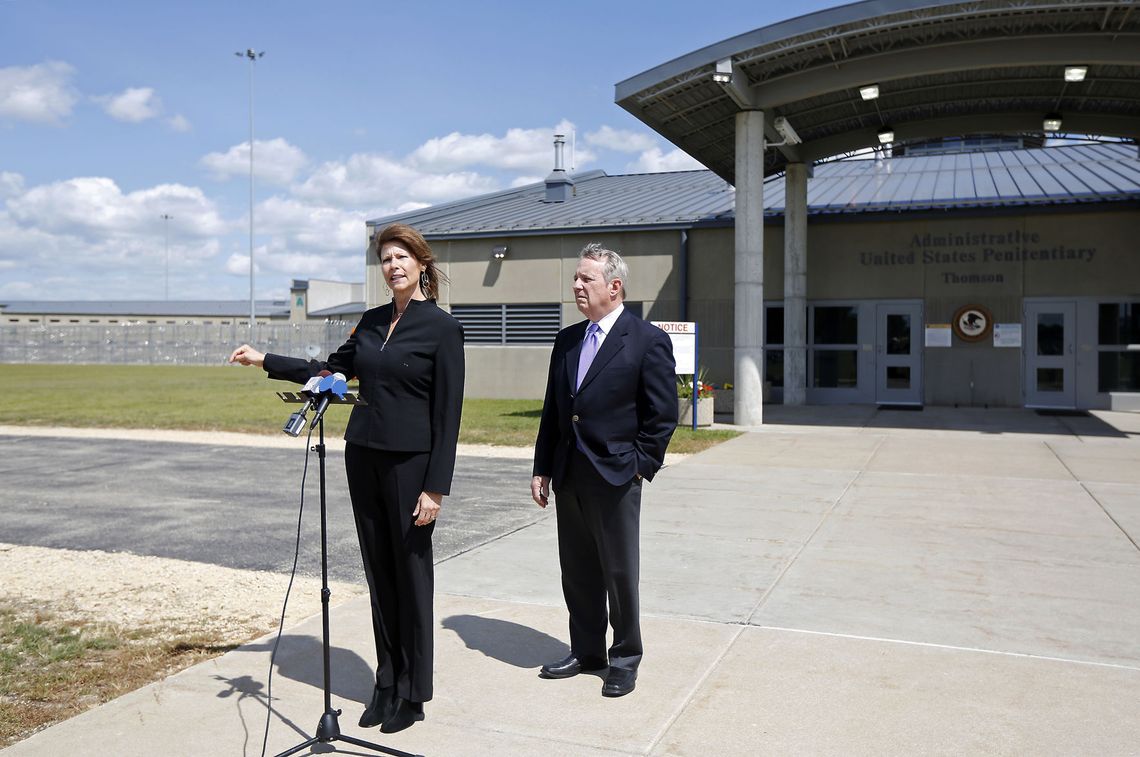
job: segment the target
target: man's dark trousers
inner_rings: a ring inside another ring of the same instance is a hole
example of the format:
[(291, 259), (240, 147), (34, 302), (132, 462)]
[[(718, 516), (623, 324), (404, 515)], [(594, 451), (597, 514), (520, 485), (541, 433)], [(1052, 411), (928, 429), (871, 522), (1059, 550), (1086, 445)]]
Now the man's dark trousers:
[[(636, 671), (643, 655), (639, 619), (639, 526), (642, 482), (638, 478), (620, 486), (612, 485), (600, 476), (586, 457), (575, 448), (568, 457), (567, 473), (556, 495), (558, 539), (563, 591), (570, 618), (571, 649), (579, 659), (605, 662), (608, 656), (610, 666)], [(609, 605), (609, 621), (613, 628), (613, 643), (607, 652), (605, 645), (607, 626), (607, 598)]]

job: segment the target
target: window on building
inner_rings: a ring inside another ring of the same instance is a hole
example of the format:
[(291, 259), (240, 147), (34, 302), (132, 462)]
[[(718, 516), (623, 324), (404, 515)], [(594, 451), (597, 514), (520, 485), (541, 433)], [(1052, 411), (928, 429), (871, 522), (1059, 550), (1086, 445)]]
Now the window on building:
[(1100, 303), (1098, 310), (1098, 391), (1103, 393), (1110, 392), (1140, 392), (1140, 302)]
[(784, 308), (780, 306), (766, 306), (765, 311), (765, 342), (764, 347), (765, 379), (772, 388), (783, 388), (783, 374), (784, 352), (782, 347), (784, 339)]
[(463, 325), (466, 344), (551, 344), (561, 327), (561, 309), (558, 303), (538, 304), (451, 305), (451, 314)]
[(812, 343), (811, 348), (812, 386), (816, 388), (857, 388), (858, 370), (858, 308), (854, 306), (812, 306), (810, 310)]

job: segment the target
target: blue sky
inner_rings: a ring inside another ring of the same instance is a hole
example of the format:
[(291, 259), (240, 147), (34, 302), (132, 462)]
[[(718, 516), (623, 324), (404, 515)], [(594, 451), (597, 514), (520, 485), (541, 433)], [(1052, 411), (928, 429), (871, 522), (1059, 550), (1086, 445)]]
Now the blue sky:
[(363, 281), (364, 219), (492, 191), (543, 178), (553, 165), (552, 134), (573, 130), (577, 170), (602, 169), (612, 174), (700, 167), (613, 103), (614, 83), (705, 45), (837, 3), (802, 1), (789, 11), (767, 3), (725, 0), (710, 6), (669, 0), (617, 2), (390, 2), (351, 0), (253, 2), (84, 0), (0, 0), (0, 299), (163, 299), (212, 299), (248, 298), (249, 206), (249, 62), (233, 55), (251, 46), (266, 53), (253, 70), (256, 289), (258, 298), (284, 296), (293, 277)]

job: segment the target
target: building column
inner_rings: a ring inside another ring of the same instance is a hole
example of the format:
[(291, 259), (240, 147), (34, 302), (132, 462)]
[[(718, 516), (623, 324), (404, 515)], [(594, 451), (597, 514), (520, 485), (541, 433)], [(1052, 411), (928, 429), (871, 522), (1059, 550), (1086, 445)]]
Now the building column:
[(756, 109), (737, 112), (735, 123), (735, 237), (734, 266), (735, 270), (734, 335), (734, 424), (745, 426), (762, 424), (764, 363), (763, 348), (764, 323), (763, 268), (763, 231), (764, 113)]
[(784, 254), (784, 319), (783, 404), (788, 405), (806, 405), (806, 319), (807, 209), (807, 167), (802, 163), (789, 163), (786, 167), (785, 181)]

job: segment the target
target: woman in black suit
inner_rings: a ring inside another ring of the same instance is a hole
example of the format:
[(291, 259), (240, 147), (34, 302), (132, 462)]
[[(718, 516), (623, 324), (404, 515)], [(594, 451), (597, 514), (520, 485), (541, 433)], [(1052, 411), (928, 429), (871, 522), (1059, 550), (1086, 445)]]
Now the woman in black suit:
[(262, 353), (245, 344), (233, 352), (230, 361), (264, 368), (270, 377), (303, 383), (323, 369), (357, 377), (366, 405), (353, 408), (346, 431), (345, 463), (358, 536), (371, 599), (378, 667), (373, 695), (358, 724), (362, 727), (380, 726), (388, 734), (403, 729), (424, 718), (423, 703), (432, 699), (433, 564), (431, 538), (444, 496), (450, 492), (461, 415), (464, 373), (463, 330), (458, 322), (434, 303), (442, 277), (429, 245), (415, 229), (399, 223), (386, 227), (374, 240), (385, 280), (393, 295), (392, 302), (367, 311), (346, 342), (323, 362)]

